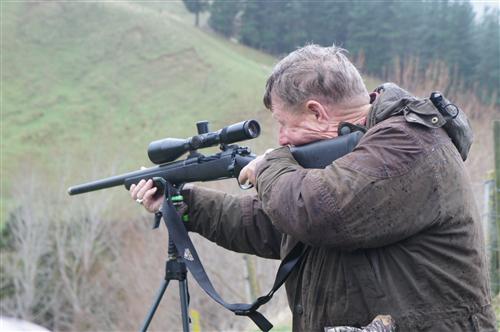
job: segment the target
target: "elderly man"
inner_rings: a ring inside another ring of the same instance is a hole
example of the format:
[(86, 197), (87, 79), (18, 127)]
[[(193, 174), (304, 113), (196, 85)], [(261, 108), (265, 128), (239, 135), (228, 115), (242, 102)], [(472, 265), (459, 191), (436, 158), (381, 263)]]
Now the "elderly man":
[[(309, 45), (290, 54), (278, 63), (267, 82), (264, 103), (279, 124), (279, 148), (257, 158), (241, 171), (240, 180), (255, 184), (257, 196), (235, 196), (194, 186), (183, 189), (190, 216), (189, 229), (228, 249), (274, 259), (283, 258), (299, 240), (310, 248), (286, 283), (287, 296), (293, 313), (293, 331), (322, 331), (326, 328), (341, 325), (359, 327), (367, 325), (377, 314), (390, 315), (395, 319), (399, 331), (495, 331), (495, 318), (491, 306), (482, 230), (469, 179), (462, 160), (466, 153), (444, 128), (446, 122), (436, 109), (425, 102), (421, 102), (393, 84), (384, 85), (374, 94), (369, 94), (359, 73), (339, 48)], [(293, 158), (288, 147), (334, 137), (340, 122), (348, 122), (366, 127), (367, 131), (355, 150), (323, 169), (303, 169)], [(156, 197), (152, 181), (142, 182), (131, 188), (132, 199), (143, 199), (144, 206), (151, 212), (159, 210), (163, 197)]]

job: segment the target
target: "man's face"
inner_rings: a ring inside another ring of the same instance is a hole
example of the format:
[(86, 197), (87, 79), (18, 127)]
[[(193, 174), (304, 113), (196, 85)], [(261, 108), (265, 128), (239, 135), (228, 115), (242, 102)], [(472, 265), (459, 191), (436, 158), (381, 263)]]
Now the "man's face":
[(324, 126), (316, 117), (314, 113), (309, 111), (304, 107), (297, 107), (297, 109), (292, 110), (288, 109), (287, 105), (277, 97), (273, 97), (272, 110), (274, 120), (278, 122), (279, 128), (279, 143), (281, 146), (290, 145), (301, 145), (316, 141), (320, 139), (324, 139)]

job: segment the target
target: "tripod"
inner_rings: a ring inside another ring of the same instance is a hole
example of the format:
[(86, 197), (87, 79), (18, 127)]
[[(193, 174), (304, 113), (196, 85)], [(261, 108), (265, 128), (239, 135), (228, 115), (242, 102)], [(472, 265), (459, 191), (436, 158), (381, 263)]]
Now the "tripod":
[[(169, 235), (168, 248), (168, 259), (166, 262), (164, 279), (157, 293), (156, 297), (142, 326), (140, 331), (144, 332), (146, 331), (166, 290), (168, 285), (171, 280), (179, 280), (179, 291), (182, 318), (183, 332), (189, 332), (189, 324), (190, 320), (188, 314), (189, 299), (187, 277), (187, 269), (182, 257), (180, 257), (171, 236), (173, 235)], [(155, 184), (159, 189), (159, 191), (164, 193), (165, 197), (165, 200), (169, 199), (166, 180), (154, 178)], [(155, 224), (154, 228), (158, 227), (160, 223), (161, 215), (155, 214)]]
[(168, 285), (171, 280), (179, 280), (179, 289), (181, 310), (182, 318), (183, 332), (189, 332), (189, 323), (188, 308), (189, 300), (187, 278), (186, 279), (187, 271), (185, 264), (179, 256), (172, 240), (169, 238), (168, 253), (168, 259), (166, 263), (165, 276), (159, 289), (155, 299), (141, 328), (142, 332), (146, 331), (165, 292)]

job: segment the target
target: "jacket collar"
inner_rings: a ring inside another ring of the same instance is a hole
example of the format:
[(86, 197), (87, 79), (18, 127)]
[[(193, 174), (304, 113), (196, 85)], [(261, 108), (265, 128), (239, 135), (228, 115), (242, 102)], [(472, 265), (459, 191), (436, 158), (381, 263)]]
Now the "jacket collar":
[(392, 83), (385, 83), (374, 90), (378, 94), (376, 99), (372, 102), (372, 107), (368, 115), (366, 124), (367, 128), (371, 128), (378, 123), (383, 121), (390, 117), (401, 114), (402, 112), (402, 108), (408, 104), (411, 101), (417, 99), (407, 91)]

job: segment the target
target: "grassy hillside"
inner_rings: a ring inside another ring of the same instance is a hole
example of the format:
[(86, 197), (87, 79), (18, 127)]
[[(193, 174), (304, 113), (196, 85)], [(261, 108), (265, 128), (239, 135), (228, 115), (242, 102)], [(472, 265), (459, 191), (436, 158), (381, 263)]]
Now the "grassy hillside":
[[(88, 179), (89, 173), (85, 171), (94, 164), (119, 163), (113, 170), (117, 172), (124, 172), (148, 163), (146, 148), (150, 141), (164, 137), (185, 137), (195, 133), (194, 122), (205, 119), (211, 121), (211, 129), (215, 130), (227, 124), (249, 118), (267, 119), (260, 101), (266, 76), (274, 59), (234, 44), (193, 27), (191, 15), (187, 14), (180, 2), (172, 2), (148, 4), (117, 2), (99, 3), (37, 2), (33, 3), (2, 3), (2, 143), (2, 202), (7, 203), (2, 209), (2, 215), (15, 204), (8, 199), (13, 177), (21, 170), (40, 170), (52, 181), (59, 181), (56, 173), (64, 169), (67, 185)], [(94, 172), (97, 177), (108, 176), (110, 169)]]

